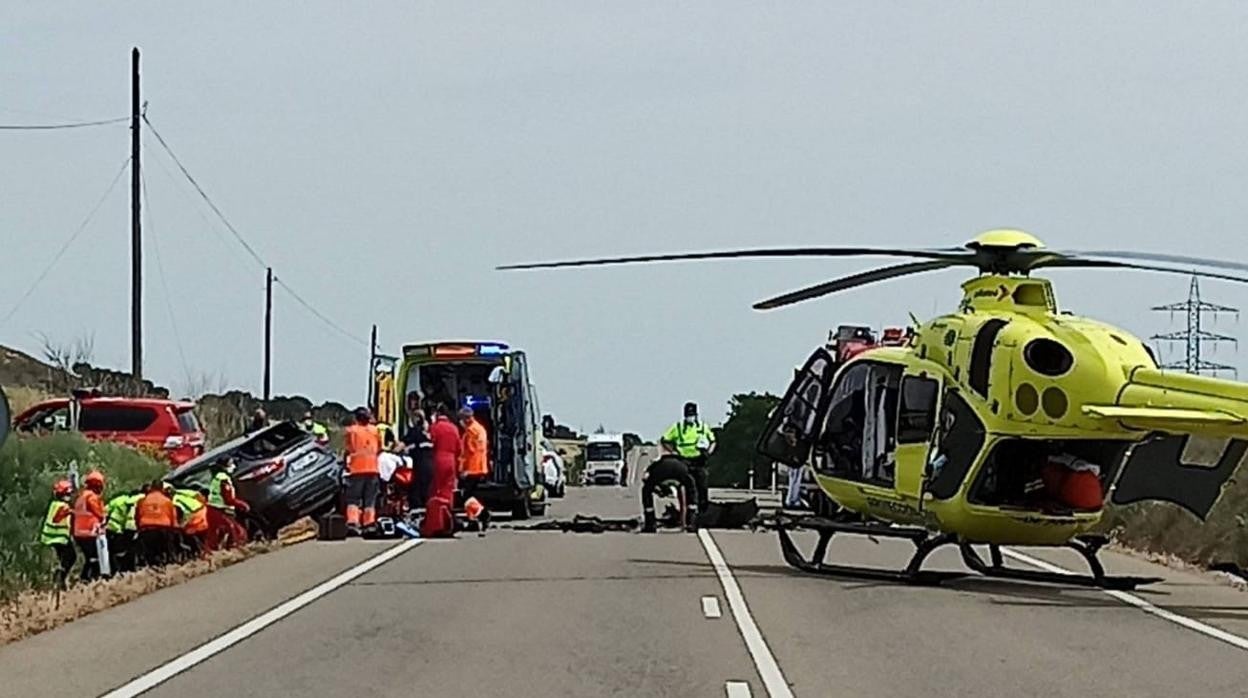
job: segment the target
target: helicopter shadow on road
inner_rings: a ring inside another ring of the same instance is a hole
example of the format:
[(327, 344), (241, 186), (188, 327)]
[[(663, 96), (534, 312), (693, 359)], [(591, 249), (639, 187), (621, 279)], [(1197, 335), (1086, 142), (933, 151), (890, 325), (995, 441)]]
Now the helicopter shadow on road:
[[(886, 581), (869, 581), (851, 578), (823, 577), (802, 572), (783, 565), (745, 565), (733, 564), (730, 569), (739, 579), (758, 578), (787, 578), (811, 580), (826, 584), (831, 588), (849, 592), (874, 589), (913, 590), (972, 595), (985, 598), (990, 604), (1009, 607), (1093, 609), (1132, 608), (1128, 605), (1104, 594), (1101, 590), (992, 579), (968, 573), (966, 577), (948, 580), (938, 585), (920, 585)], [(1166, 599), (1174, 597), (1170, 592), (1142, 588), (1132, 593), (1165, 610), (1199, 620), (1227, 620), (1248, 622), (1248, 602), (1243, 606), (1184, 604), (1166, 603)], [(710, 562), (699, 562), (630, 558), (629, 563), (712, 569)]]

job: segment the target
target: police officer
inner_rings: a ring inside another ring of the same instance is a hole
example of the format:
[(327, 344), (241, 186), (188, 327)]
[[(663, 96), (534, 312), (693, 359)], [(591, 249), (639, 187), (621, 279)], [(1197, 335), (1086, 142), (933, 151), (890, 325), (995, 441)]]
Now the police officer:
[(696, 487), (697, 512), (699, 516), (705, 513), (709, 505), (707, 479), (707, 459), (715, 444), (715, 437), (711, 429), (699, 419), (697, 404), (688, 401), (684, 407), (684, 418), (670, 427), (659, 442), (673, 452), (687, 463), (689, 473), (692, 477)]
[[(685, 460), (676, 456), (668, 454), (653, 462), (647, 467), (641, 493), (644, 519), (642, 533), (654, 533), (656, 529), (656, 515), (654, 505), (654, 492), (664, 490), (669, 482), (676, 481), (684, 490), (686, 501), (686, 516), (690, 508), (687, 501), (696, 491), (695, 481)], [(687, 530), (694, 530), (696, 526), (692, 520), (686, 520)]]

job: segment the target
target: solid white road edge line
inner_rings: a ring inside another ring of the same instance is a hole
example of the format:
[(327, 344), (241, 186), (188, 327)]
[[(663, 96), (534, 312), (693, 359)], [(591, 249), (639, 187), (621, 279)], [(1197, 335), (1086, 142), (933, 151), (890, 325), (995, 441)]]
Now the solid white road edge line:
[[(1224, 642), (1243, 650), (1248, 650), (1248, 639), (1153, 605), (1149, 602), (1133, 594), (1121, 591), (1101, 589), (1103, 593), (1157, 617), (1194, 631)], [(1071, 571), (1043, 560), (1008, 549), (1003, 548), (1001, 553), (1029, 565), (1053, 573), (1074, 574)]]
[(751, 698), (752, 695), (748, 683), (736, 681), (728, 681), (725, 686), (727, 698)]
[(237, 627), (230, 631), (105, 694), (100, 698), (133, 698), (257, 633), (272, 624), (290, 615), (368, 572), (390, 561), (423, 542), (423, 539), (409, 539), (382, 552)]
[(773, 698), (792, 698), (793, 694), (766, 642), (754, 621), (740, 589), (729, 567), (708, 530), (700, 528), (698, 535), (706, 553), (716, 572), (737, 625), (769, 696)]
[(704, 616), (709, 619), (715, 619), (720, 618), (722, 614), (718, 598), (713, 596), (704, 596), (701, 600)]

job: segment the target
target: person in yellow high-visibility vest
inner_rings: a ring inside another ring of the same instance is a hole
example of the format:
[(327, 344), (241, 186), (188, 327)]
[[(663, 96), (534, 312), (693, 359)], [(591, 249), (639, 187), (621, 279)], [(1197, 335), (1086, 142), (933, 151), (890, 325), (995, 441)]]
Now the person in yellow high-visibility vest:
[(697, 497), (697, 511), (699, 516), (705, 513), (708, 507), (707, 460), (715, 445), (715, 437), (713, 431), (699, 419), (697, 403), (687, 402), (684, 407), (684, 418), (673, 424), (660, 439), (660, 443), (685, 461), (695, 484)]
[(50, 503), (41, 530), (40, 543), (53, 549), (58, 556), (57, 586), (62, 589), (66, 588), (68, 575), (76, 561), (76, 554), (71, 535), (72, 507), (69, 502), (73, 499), (73, 487), (69, 480), (60, 480), (53, 485), (53, 498)]

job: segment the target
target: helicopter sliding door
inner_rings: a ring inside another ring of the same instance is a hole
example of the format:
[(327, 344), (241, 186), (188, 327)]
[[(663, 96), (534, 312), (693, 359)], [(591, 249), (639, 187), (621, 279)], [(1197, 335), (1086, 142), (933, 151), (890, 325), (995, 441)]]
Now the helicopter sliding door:
[[(942, 383), (939, 374), (909, 366), (901, 378), (898, 400), (895, 408), (897, 412), (896, 428), (894, 432), (894, 448), (889, 455), (889, 481), (899, 492), (916, 498), (920, 496), (923, 468), (933, 444), (941, 401)], [(896, 472), (896, 481), (890, 476)]]
[(831, 397), (830, 388), (836, 372), (836, 365), (831, 355), (824, 349), (818, 349), (808, 359), (804, 365), (797, 373), (781, 401), (771, 415), (757, 445), (758, 452), (776, 461), (792, 467), (799, 467), (807, 463)]
[(1169, 435), (1156, 437), (1133, 447), (1121, 467), (1112, 497), (1112, 502), (1119, 505), (1149, 500), (1166, 501), (1186, 509), (1203, 521), (1221, 496), (1223, 488), (1248, 453), (1248, 440), (1200, 437), (1193, 435)]

